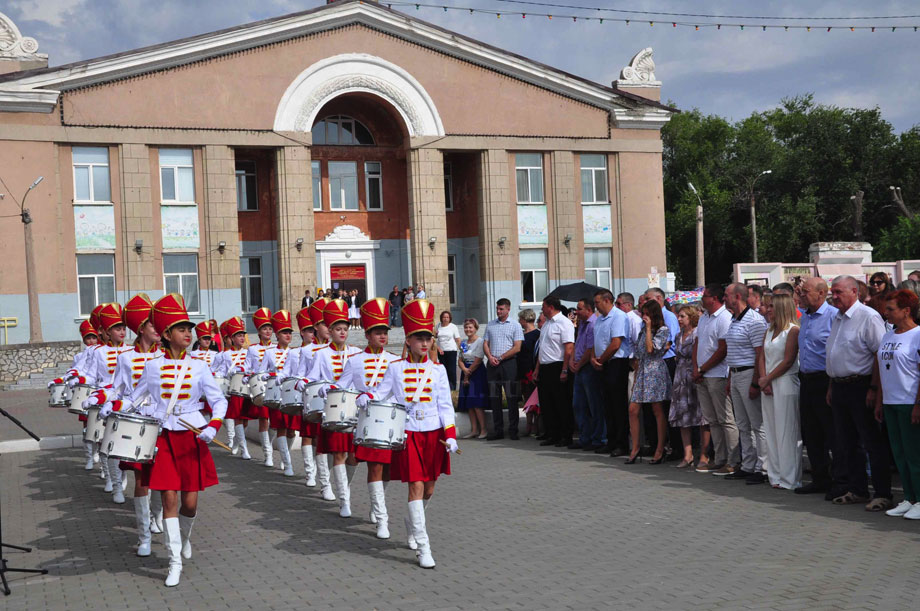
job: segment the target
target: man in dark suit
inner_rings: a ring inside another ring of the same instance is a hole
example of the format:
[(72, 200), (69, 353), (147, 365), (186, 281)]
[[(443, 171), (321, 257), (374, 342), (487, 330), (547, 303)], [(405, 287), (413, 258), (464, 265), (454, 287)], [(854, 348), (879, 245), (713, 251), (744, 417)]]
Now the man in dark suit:
[(310, 290), (308, 289), (304, 291), (304, 296), (302, 299), (302, 308), (307, 308), (312, 302), (313, 304), (314, 298), (310, 294)]
[(390, 305), (390, 327), (395, 327), (400, 326), (401, 322), (400, 311), (403, 305), (403, 294), (395, 284), (388, 298)]

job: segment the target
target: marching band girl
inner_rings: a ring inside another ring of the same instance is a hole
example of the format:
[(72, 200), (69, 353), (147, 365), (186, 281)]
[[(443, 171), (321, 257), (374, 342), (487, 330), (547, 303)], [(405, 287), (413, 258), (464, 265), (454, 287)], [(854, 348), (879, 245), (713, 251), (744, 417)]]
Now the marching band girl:
[[(284, 309), (276, 311), (272, 316), (271, 324), (275, 334), (277, 344), (268, 348), (265, 353), (257, 373), (265, 380), (272, 378), (280, 378), (279, 374), (283, 371), (289, 354), (289, 345), (293, 332), (290, 313)], [(281, 465), (285, 476), (294, 476), (287, 434), (288, 416), (277, 409), (269, 410), (270, 425), (276, 432), (276, 439), (281, 459)]]
[[(323, 499), (331, 502), (336, 499), (330, 484), (330, 475), (328, 459), (319, 446), (319, 437), (321, 429), (321, 423), (314, 423), (302, 418), (301, 433), (302, 452), (306, 460), (310, 460), (314, 468), (312, 471), (305, 465), (307, 473), (307, 486), (314, 487), (318, 481)], [(302, 390), (307, 381), (307, 376), (311, 371), (317, 352), (329, 344), (329, 331), (324, 319), (324, 309), (330, 300), (324, 297), (315, 300), (308, 308), (310, 318), (314, 332), (313, 342), (312, 346), (303, 348), (298, 363), (298, 369), (295, 375), (303, 379), (305, 384), (298, 383), (298, 389)], [(304, 450), (304, 443), (308, 449)]]
[[(383, 298), (375, 298), (364, 303), (359, 310), (360, 319), (368, 344), (364, 352), (349, 359), (345, 365), (337, 386), (366, 392), (375, 388), (382, 379), (390, 364), (399, 358), (384, 349), (388, 342), (389, 320), (389, 302)], [(371, 505), (371, 521), (377, 524), (377, 537), (381, 539), (389, 539), (388, 516), (385, 499), (385, 487), (390, 478), (391, 451), (374, 449), (355, 445), (355, 460), (367, 462), (367, 482)]]
[[(165, 354), (148, 362), (131, 396), (123, 402), (126, 409), (140, 404), (147, 394), (153, 402), (140, 410), (144, 415), (153, 417), (160, 421), (162, 429), (156, 443), (157, 453), (155, 462), (143, 466), (142, 479), (151, 489), (161, 491), (164, 514), (163, 524), (169, 559), (169, 569), (165, 583), (168, 587), (178, 585), (181, 575), (183, 558), (190, 559), (192, 554), (190, 535), (197, 513), (199, 492), (218, 483), (214, 462), (207, 445), (217, 434), (226, 411), (227, 403), (210, 370), (203, 362), (190, 357), (187, 352), (192, 340), (192, 328), (182, 296), (169, 294), (154, 303), (152, 317), (155, 329), (161, 336)], [(200, 399), (203, 395), (212, 409), (213, 417), (207, 422), (200, 410)], [(201, 431), (196, 434), (180, 423), (180, 418)]]
[[(246, 341), (245, 324), (240, 317), (236, 316), (220, 324), (221, 334), (228, 340), (224, 343), (228, 348), (217, 355), (212, 365), (213, 374), (229, 378), (244, 367), (248, 351), (244, 345)], [(251, 460), (245, 435), (245, 426), (249, 419), (246, 414), (248, 407), (248, 400), (240, 396), (233, 395), (228, 398), (228, 406), (225, 420), (228, 434), (228, 441), (234, 455), (240, 452), (243, 460)]]
[[(349, 357), (360, 354), (362, 350), (346, 345), (349, 330), (348, 307), (344, 300), (337, 299), (329, 302), (323, 310), (324, 321), (329, 330), (331, 341), (329, 345), (315, 352), (313, 364), (306, 378), (313, 381), (325, 381), (338, 382)], [(355, 468), (353, 433), (336, 432), (321, 428), (319, 436), (319, 445), (318, 452), (333, 454), (333, 479), (340, 506), (340, 517), (351, 517), (350, 500), (350, 480)], [(323, 495), (326, 500), (333, 494), (329, 489), (327, 494), (328, 484), (324, 484)]]
[(204, 361), (210, 368), (218, 352), (212, 349), (213, 340), (214, 334), (218, 331), (212, 325), (212, 320), (199, 323), (195, 328), (196, 335), (198, 339), (198, 348), (190, 351), (190, 357)]
[[(248, 377), (259, 371), (264, 354), (272, 344), (271, 339), (273, 331), (271, 323), (272, 311), (266, 307), (260, 307), (253, 315), (252, 319), (258, 333), (259, 343), (249, 346), (246, 361), (242, 369)], [(269, 411), (267, 407), (254, 405), (250, 403), (247, 414), (250, 419), (259, 419), (259, 430), (264, 458), (264, 466), (271, 468), (274, 464), (273, 459), (272, 440), (269, 428)]]
[[(309, 308), (303, 308), (295, 316), (301, 338), (301, 347), (290, 349), (282, 371), (282, 377), (287, 378), (292, 377), (301, 378), (302, 361), (306, 359), (312, 361), (313, 342), (315, 337), (313, 324), (309, 312)], [(314, 487), (316, 483), (316, 469), (313, 454), (312, 438), (303, 434), (304, 422), (301, 414), (296, 416), (288, 416), (288, 445), (291, 445), (296, 432), (301, 435), (301, 450), (304, 466), (307, 487)]]
[[(78, 377), (81, 369), (85, 369), (85, 360), (90, 358), (99, 341), (98, 333), (90, 320), (85, 320), (80, 323), (79, 329), (84, 347), (75, 355), (70, 368), (63, 377), (52, 380), (48, 385), (49, 390), (53, 385), (68, 383)], [(94, 467), (94, 462), (99, 459), (95, 452), (94, 441), (83, 441), (86, 460), (84, 470), (91, 471)], [(86, 422), (86, 416), (78, 416), (80, 422)]]
[(449, 454), (457, 451), (454, 411), (445, 368), (431, 363), (429, 353), (434, 331), (434, 308), (426, 299), (416, 299), (402, 308), (401, 316), (406, 335), (409, 352), (406, 359), (391, 363), (378, 387), (358, 397), (358, 404), (361, 408), (374, 398), (384, 400), (392, 396), (394, 401), (405, 405), (407, 410), (406, 437), (405, 449), (393, 453), (390, 473), (408, 484), (408, 504), (410, 535), (416, 544), (419, 564), (423, 569), (435, 567), (426, 527), (425, 504), (433, 495), (436, 482), (440, 474), (450, 474)]

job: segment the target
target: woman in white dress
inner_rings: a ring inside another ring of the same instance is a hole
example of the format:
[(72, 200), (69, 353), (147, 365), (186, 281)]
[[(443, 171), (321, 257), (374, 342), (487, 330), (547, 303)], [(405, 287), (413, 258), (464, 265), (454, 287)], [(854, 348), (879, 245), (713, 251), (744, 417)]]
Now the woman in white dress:
[(768, 458), (766, 466), (769, 481), (774, 488), (795, 489), (801, 486), (802, 468), (802, 444), (799, 413), (798, 344), (799, 329), (793, 300), (790, 295), (778, 294), (764, 297), (761, 312), (765, 315), (769, 325), (765, 337), (758, 370), (765, 373), (759, 380), (762, 396), (763, 419)]

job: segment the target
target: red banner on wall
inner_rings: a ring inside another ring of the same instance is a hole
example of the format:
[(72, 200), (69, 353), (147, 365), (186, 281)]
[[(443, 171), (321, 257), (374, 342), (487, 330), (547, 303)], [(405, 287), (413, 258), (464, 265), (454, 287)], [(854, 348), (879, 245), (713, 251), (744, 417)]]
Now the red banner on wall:
[(332, 265), (330, 269), (331, 275), (331, 280), (364, 280), (366, 276), (365, 273), (365, 268), (363, 265), (341, 266)]

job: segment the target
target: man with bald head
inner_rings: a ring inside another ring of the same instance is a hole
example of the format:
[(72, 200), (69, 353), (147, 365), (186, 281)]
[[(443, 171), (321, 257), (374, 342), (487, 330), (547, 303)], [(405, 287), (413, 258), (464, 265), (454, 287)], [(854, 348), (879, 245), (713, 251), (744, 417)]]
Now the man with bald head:
[[(873, 408), (878, 390), (870, 383), (873, 364), (885, 330), (884, 322), (877, 311), (859, 302), (857, 281), (852, 276), (837, 276), (831, 286), (832, 301), (839, 311), (833, 318), (826, 351), (826, 369), (830, 382), (827, 400), (833, 412), (835, 429), (834, 462), (840, 461), (848, 471), (844, 492), (833, 499), (835, 504), (865, 503), (868, 511), (882, 511), (893, 507), (889, 466), (889, 452), (879, 425), (874, 418)], [(869, 457), (874, 495), (870, 501), (866, 468), (866, 453)]]
[(834, 480), (844, 485), (846, 481), (845, 464), (841, 461), (834, 461), (832, 478), (830, 453), (834, 447), (834, 423), (832, 411), (826, 400), (829, 382), (826, 370), (826, 346), (833, 319), (839, 310), (826, 302), (828, 287), (825, 281), (819, 277), (807, 278), (801, 287), (801, 298), (805, 310), (800, 320), (799, 346), (800, 412), (802, 438), (807, 451), (812, 473), (812, 482), (794, 490), (798, 494), (824, 493), (826, 499), (830, 500), (844, 494), (845, 490), (832, 490)]

